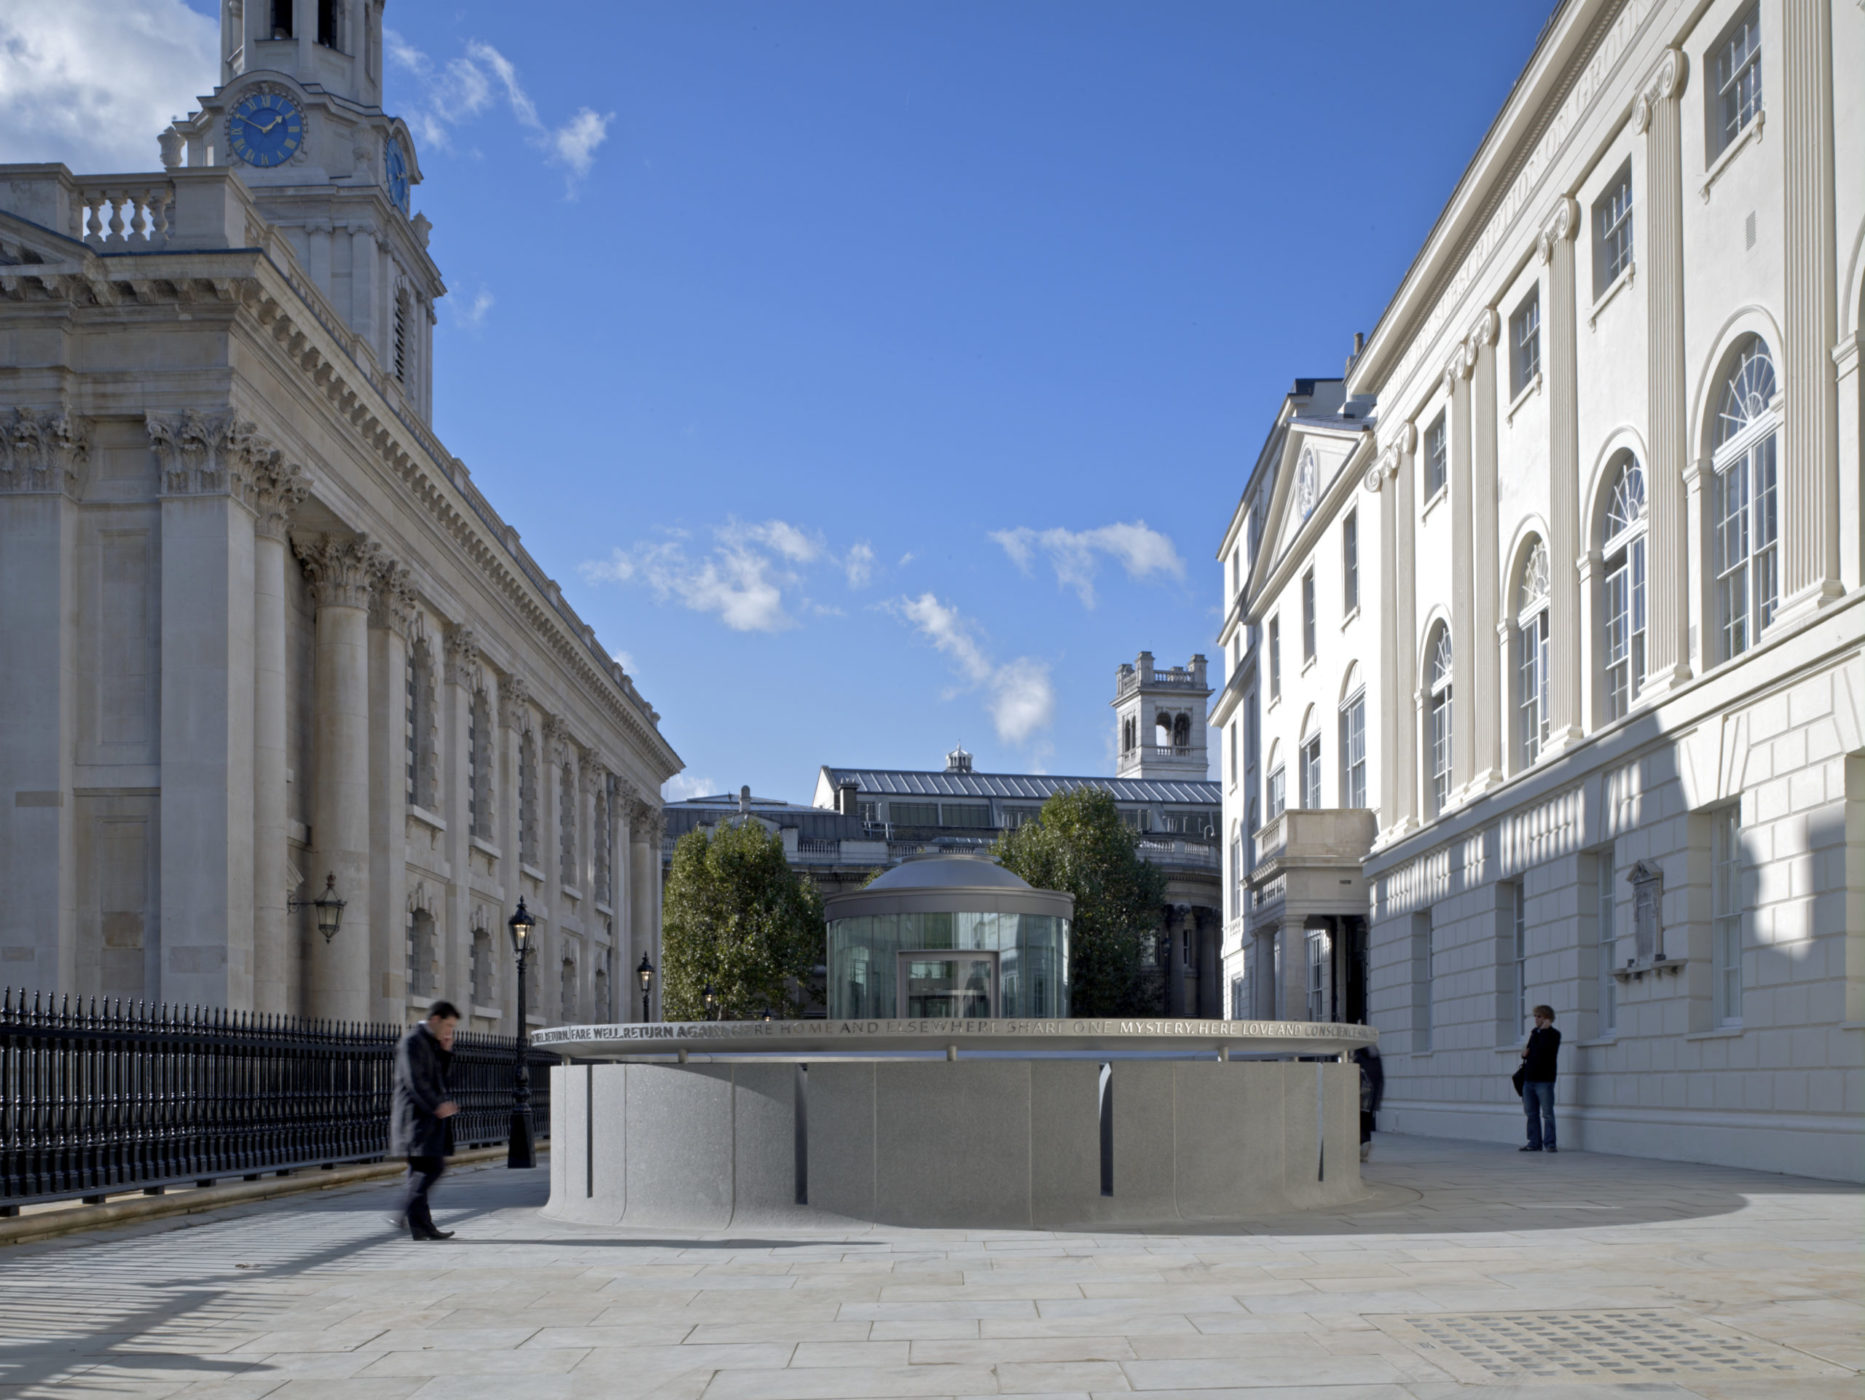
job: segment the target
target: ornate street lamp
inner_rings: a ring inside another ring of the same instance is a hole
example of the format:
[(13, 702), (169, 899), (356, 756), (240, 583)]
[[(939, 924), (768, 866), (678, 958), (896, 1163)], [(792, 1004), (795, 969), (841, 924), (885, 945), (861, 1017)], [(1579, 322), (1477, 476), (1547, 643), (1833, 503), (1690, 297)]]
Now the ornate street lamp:
[(636, 971), (642, 993), (642, 1023), (647, 1023), (650, 1019), (650, 994), (655, 972), (645, 951)]
[(529, 1063), (529, 1038), (526, 1001), (526, 964), (536, 920), (528, 913), (522, 896), (508, 925), (517, 961), (517, 1010), (518, 1030), (515, 1039), (514, 1095), (508, 1140), (508, 1168), (531, 1168), (535, 1166), (534, 1123), (531, 1101)]
[(708, 983), (703, 990), (703, 1001), (706, 1021), (717, 1020), (718, 995), (714, 987)]
[(315, 909), (316, 926), (328, 944), (340, 928), (342, 912), (347, 902), (337, 896), (334, 873), (327, 873), (327, 880), (324, 892), (318, 899), (306, 901), (288, 897), (287, 904), (288, 911), (309, 908)]

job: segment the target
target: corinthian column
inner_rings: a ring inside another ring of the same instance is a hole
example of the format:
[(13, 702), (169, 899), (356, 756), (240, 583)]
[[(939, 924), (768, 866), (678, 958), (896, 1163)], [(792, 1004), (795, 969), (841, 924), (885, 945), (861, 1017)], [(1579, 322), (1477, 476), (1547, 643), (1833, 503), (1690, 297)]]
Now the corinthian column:
[(303, 470), (274, 454), (255, 471), (254, 610), (254, 753), (253, 768), (254, 1010), (264, 1014), (288, 1013), (296, 1007), (297, 973), (296, 945), (289, 935), (287, 872), (288, 817), (287, 813), (286, 542), (292, 515), (308, 494)]
[(443, 994), (463, 1007), (471, 1003), (471, 800), (469, 770), (472, 757), (468, 743), (473, 695), (481, 676), (477, 636), (466, 627), (449, 627), (444, 638), (443, 742), (445, 746), (440, 767), (445, 788), (439, 797), (447, 825), (444, 842), (450, 874), (444, 901), (444, 922), (439, 932), (441, 955), (440, 987)]
[(1581, 675), (1588, 639), (1581, 626), (1579, 573), (1567, 564), (1579, 560), (1579, 452), (1577, 406), (1577, 316), (1574, 244), (1581, 217), (1575, 200), (1562, 196), (1544, 222), (1539, 241), (1540, 256), (1547, 269), (1547, 305), (1542, 320), (1547, 336), (1546, 372), (1549, 398), (1549, 547), (1551, 562), (1549, 617), (1549, 733), (1543, 752), (1551, 756), (1581, 736)]
[(368, 608), (371, 576), (379, 561), (377, 547), (363, 536), (325, 537), (295, 543), (316, 604), (316, 695), (314, 833), (317, 855), (308, 883), (321, 894), (323, 874), (334, 874), (338, 893), (346, 901), (340, 931), (328, 942), (311, 928), (304, 935), (306, 1013), (344, 1021), (363, 1021), (371, 1016), (372, 903), (371, 898)]
[(1500, 656), (1486, 643), (1498, 625), (1500, 595), (1498, 522), (1497, 367), (1498, 315), (1492, 307), (1480, 311), (1466, 339), (1465, 362), (1470, 381), (1469, 412), (1471, 447), (1468, 466), (1471, 498), (1469, 548), (1472, 575), (1471, 618), (1473, 628), (1471, 666), (1476, 691), (1471, 720), (1473, 761), (1466, 790), (1472, 796), (1502, 781), (1503, 705)]
[(1690, 459), (1686, 437), (1682, 184), (1680, 99), (1687, 78), (1687, 62), (1681, 51), (1667, 48), (1643, 86), (1634, 108), (1634, 127), (1645, 136), (1647, 237), (1651, 269), (1646, 281), (1648, 317), (1648, 406), (1651, 435), (1648, 473), (1647, 689), (1655, 697), (1689, 678), (1688, 535), (1684, 498), (1684, 471)]
[(369, 803), (371, 890), (369, 994), (371, 1019), (392, 1025), (403, 1022), (409, 1009), (407, 980), (409, 907), (407, 889), (407, 667), (409, 636), (415, 622), (415, 596), (408, 567), (380, 557), (370, 576), (368, 622), (369, 761), (372, 778)]
[(1784, 429), (1782, 436), (1782, 549), (1781, 616), (1797, 616), (1842, 596), (1837, 391), (1833, 351), (1837, 337), (1836, 206), (1835, 202), (1831, 0), (1784, 0), (1782, 8), (1783, 108), (1782, 132), (1785, 206)]
[(1452, 589), (1451, 606), (1453, 713), (1451, 790), (1453, 802), (1474, 774), (1476, 753), (1475, 735), (1478, 724), (1476, 654), (1488, 639), (1476, 630), (1476, 579), (1470, 543), (1474, 529), (1472, 480), (1472, 431), (1468, 374), (1471, 366), (1464, 346), (1459, 344), (1444, 374), (1450, 400), (1449, 414), (1452, 529)]

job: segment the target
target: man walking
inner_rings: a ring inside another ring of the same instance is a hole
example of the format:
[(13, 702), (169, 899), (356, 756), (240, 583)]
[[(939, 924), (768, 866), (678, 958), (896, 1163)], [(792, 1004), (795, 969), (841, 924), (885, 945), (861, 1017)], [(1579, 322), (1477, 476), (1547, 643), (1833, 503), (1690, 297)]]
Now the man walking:
[(1522, 1051), (1523, 1071), (1522, 1099), (1526, 1116), (1527, 1142), (1520, 1152), (1557, 1152), (1554, 1103), (1557, 1056), (1561, 1038), (1560, 1033), (1553, 1025), (1555, 1012), (1546, 1004), (1533, 1008), (1534, 1026)]
[(460, 1013), (450, 1001), (434, 1001), (426, 1019), (409, 1030), (397, 1046), (390, 1137), (390, 1152), (407, 1160), (409, 1170), (401, 1206), (395, 1221), (398, 1229), (405, 1224), (414, 1240), (443, 1240), (455, 1233), (436, 1228), (427, 1197), (444, 1171), (445, 1159), (451, 1150), (449, 1120), (459, 1109), (449, 1095), (448, 1068)]

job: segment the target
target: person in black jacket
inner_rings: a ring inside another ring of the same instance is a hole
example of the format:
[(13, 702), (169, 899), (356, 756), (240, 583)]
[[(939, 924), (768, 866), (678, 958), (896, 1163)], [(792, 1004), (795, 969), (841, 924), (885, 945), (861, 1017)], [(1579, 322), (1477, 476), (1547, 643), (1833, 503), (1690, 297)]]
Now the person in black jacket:
[(1555, 1013), (1549, 1005), (1538, 1005), (1533, 1010), (1534, 1026), (1522, 1051), (1523, 1069), (1522, 1099), (1526, 1116), (1527, 1142), (1520, 1150), (1526, 1152), (1557, 1152), (1554, 1104), (1557, 1056), (1561, 1038), (1560, 1033), (1553, 1025)]
[(400, 1210), (395, 1218), (396, 1228), (407, 1227), (415, 1240), (438, 1240), (450, 1238), (454, 1232), (437, 1229), (431, 1214), (428, 1195), (443, 1173), (452, 1142), (448, 1120), (459, 1110), (450, 1096), (448, 1068), (460, 1013), (452, 1003), (441, 999), (432, 1004), (428, 1017), (406, 1033), (397, 1047), (390, 1131), (390, 1153), (407, 1158), (409, 1171)]
[(1360, 1067), (1360, 1157), (1363, 1162), (1369, 1159), (1378, 1108), (1383, 1095), (1384, 1079), (1383, 1064), (1376, 1045), (1364, 1045), (1353, 1051), (1352, 1058)]

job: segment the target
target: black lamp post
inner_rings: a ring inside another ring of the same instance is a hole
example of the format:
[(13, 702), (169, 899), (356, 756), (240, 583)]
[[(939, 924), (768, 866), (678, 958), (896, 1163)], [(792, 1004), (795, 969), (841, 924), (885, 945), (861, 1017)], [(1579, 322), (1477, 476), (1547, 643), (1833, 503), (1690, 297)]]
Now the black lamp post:
[(717, 1019), (718, 994), (713, 986), (709, 984), (703, 988), (703, 1000), (706, 1020), (712, 1021)]
[(508, 923), (517, 963), (517, 1008), (518, 1032), (515, 1041), (514, 1095), (508, 1141), (508, 1168), (535, 1168), (534, 1123), (531, 1101), (529, 1065), (529, 1039), (526, 1000), (526, 966), (535, 920), (528, 912), (521, 896), (516, 911)]
[(651, 988), (654, 977), (654, 970), (645, 951), (636, 971), (640, 983), (642, 995), (642, 1023), (647, 1023), (650, 1019), (650, 998)]

